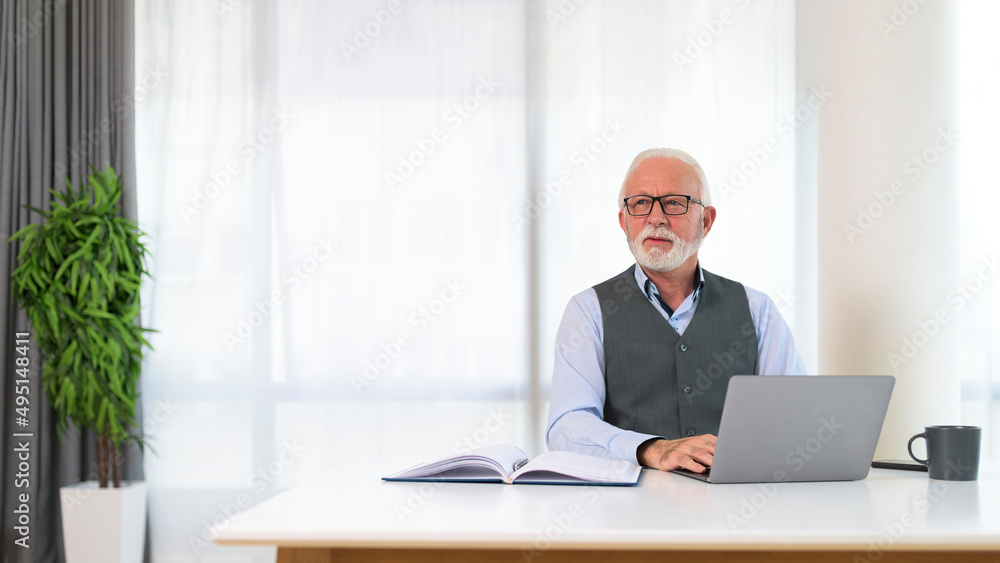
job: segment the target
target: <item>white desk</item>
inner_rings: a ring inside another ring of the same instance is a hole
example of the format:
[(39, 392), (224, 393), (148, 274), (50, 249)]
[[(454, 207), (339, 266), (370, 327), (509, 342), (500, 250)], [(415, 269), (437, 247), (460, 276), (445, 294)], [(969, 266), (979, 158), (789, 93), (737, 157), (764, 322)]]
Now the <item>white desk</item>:
[(873, 469), (866, 480), (854, 482), (711, 485), (678, 475), (645, 470), (636, 488), (519, 485), (386, 483), (373, 474), (366, 478), (332, 476), (330, 487), (291, 489), (237, 516), (215, 541), (224, 545), (278, 545), (278, 563), (333, 561), (617, 561), (626, 550), (630, 561), (730, 561), (734, 560), (875, 562), (910, 561), (1000, 561), (1000, 464), (982, 465), (978, 482), (929, 481), (926, 473)]

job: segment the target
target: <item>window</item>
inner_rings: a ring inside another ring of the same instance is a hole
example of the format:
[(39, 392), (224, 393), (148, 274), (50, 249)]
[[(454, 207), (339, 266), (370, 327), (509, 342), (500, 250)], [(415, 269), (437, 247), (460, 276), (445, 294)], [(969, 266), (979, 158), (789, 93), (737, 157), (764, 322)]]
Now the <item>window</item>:
[(1000, 45), (989, 25), (1000, 17), (1000, 6), (990, 2), (964, 2), (959, 5), (959, 47), (958, 67), (959, 127), (958, 131), (959, 173), (960, 244), (958, 249), (960, 269), (955, 278), (961, 280), (947, 295), (948, 307), (953, 307), (954, 318), (959, 322), (962, 417), (963, 423), (983, 426), (983, 435), (981, 455), (982, 460), (997, 459), (1000, 454), (1000, 345), (1000, 295), (997, 290), (1000, 231), (995, 215), (1000, 206), (1000, 194), (995, 188), (995, 171), (992, 164), (1000, 150), (996, 130), (1000, 123), (1000, 107), (991, 93), (1000, 89), (1000, 78), (994, 70), (1000, 65)]
[[(158, 329), (144, 373), (144, 404), (156, 454), (146, 458), (154, 559), (187, 562), (213, 555), (266, 562), (274, 551), (221, 549), (208, 541), (211, 529), (224, 526), (243, 493), (253, 505), (284, 487), (318, 481), (334, 467), (349, 465), (389, 473), (405, 461), (489, 443), (511, 443), (540, 451), (554, 332), (570, 296), (623, 270), (632, 262), (615, 217), (618, 186), (633, 155), (650, 146), (676, 146), (696, 155), (708, 172), (720, 218), (702, 253), (705, 267), (771, 294), (791, 325), (816, 322), (795, 316), (794, 226), (780, 219), (794, 209), (794, 100), (793, 21), (787, 3), (536, 2), (313, 2), (139, 2), (137, 8), (137, 76), (156, 71), (164, 78), (136, 96), (140, 219), (152, 237), (154, 282), (146, 288), (147, 323)], [(750, 217), (739, 210), (763, 199), (773, 202), (769, 212)], [(748, 258), (759, 247), (766, 258)]]

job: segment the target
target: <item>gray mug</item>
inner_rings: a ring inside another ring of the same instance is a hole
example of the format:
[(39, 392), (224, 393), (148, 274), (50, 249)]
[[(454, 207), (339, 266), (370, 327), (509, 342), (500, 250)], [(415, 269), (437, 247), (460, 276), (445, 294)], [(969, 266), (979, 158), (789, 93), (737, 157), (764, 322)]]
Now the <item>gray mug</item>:
[[(980, 455), (981, 427), (975, 426), (927, 426), (924, 433), (913, 436), (908, 443), (908, 454), (917, 462), (928, 466), (929, 476), (932, 479), (954, 481), (975, 481), (978, 477), (979, 459)], [(927, 460), (916, 458), (912, 450), (912, 444), (918, 438), (926, 439)]]

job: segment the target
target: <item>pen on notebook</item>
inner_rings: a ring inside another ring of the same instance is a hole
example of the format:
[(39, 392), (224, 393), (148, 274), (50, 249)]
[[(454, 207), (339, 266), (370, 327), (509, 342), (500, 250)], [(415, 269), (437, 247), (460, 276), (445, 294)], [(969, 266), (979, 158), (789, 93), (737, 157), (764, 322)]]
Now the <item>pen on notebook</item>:
[(525, 458), (516, 462), (513, 467), (513, 470), (516, 471), (528, 463), (529, 459)]

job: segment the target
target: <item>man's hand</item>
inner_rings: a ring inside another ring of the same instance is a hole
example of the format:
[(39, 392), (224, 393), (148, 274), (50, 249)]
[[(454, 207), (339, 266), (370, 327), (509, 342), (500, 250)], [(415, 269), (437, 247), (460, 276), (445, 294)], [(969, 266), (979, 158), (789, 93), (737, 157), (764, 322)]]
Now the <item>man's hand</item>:
[(716, 436), (709, 434), (674, 440), (658, 439), (640, 446), (638, 460), (641, 465), (666, 471), (671, 469), (682, 468), (699, 473), (704, 472), (706, 468), (711, 466), (715, 450)]

